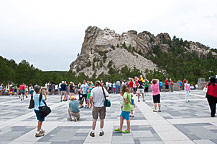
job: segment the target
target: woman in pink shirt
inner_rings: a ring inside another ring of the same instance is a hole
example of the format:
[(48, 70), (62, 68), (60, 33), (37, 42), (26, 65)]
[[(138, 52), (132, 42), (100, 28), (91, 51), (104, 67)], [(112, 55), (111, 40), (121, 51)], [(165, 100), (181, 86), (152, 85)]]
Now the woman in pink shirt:
[(154, 104), (154, 108), (153, 112), (157, 112), (157, 109), (156, 111), (157, 108), (157, 104), (158, 106), (158, 110), (159, 108), (158, 112), (161, 112), (160, 107), (160, 93), (159, 84), (159, 80), (157, 79), (153, 79), (152, 81), (151, 90), (152, 88), (153, 98)]
[(191, 101), (189, 99), (190, 88), (190, 84), (188, 84), (188, 80), (187, 79), (185, 85), (184, 83), (185, 95), (185, 101), (186, 103)]

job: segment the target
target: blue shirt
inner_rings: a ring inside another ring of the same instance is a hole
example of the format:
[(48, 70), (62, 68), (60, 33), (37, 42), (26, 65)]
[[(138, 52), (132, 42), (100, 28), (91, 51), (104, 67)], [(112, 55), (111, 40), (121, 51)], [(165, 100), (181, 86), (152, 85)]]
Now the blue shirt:
[(73, 100), (69, 102), (69, 107), (71, 112), (79, 112), (79, 102), (75, 100)]
[[(34, 93), (33, 96), (34, 104), (34, 108), (35, 110), (39, 110), (39, 102), (40, 94), (38, 94)], [(44, 95), (42, 95), (42, 100), (40, 102), (40, 106), (45, 106), (44, 102), (42, 101), (46, 99), (45, 98)]]
[(160, 84), (158, 85), (163, 86), (163, 83), (161, 82), (158, 83)]
[(83, 84), (82, 83), (81, 87), (83, 94), (87, 94), (87, 88), (89, 87), (87, 83)]

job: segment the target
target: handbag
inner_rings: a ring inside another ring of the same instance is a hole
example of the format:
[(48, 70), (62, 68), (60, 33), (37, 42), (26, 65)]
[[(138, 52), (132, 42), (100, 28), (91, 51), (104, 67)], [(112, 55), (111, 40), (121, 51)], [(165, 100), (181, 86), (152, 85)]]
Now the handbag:
[(45, 105), (46, 106), (40, 106), (40, 103), (42, 99), (42, 94), (40, 94), (39, 103), (39, 117), (43, 118), (50, 114), (51, 112), (50, 106), (49, 108), (44, 100), (43, 101)]
[(104, 106), (107, 107), (111, 107), (111, 103), (110, 100), (107, 100), (105, 94), (104, 88), (102, 87), (103, 92), (105, 100), (104, 102)]
[(30, 103), (29, 102), (29, 107), (27, 108), (31, 109), (34, 108), (34, 103), (33, 96), (31, 96)]

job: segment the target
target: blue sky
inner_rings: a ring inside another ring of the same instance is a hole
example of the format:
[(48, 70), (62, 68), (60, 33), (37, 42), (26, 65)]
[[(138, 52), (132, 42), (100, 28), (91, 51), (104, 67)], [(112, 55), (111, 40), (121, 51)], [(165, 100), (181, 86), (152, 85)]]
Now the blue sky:
[(72, 61), (76, 59), (77, 55), (80, 51), (84, 36), (85, 29), (89, 26), (97, 26), (101, 28), (109, 27), (119, 33), (125, 32), (129, 30), (135, 30), (139, 32), (148, 31), (156, 35), (163, 32), (168, 32), (172, 38), (175, 35), (186, 40), (196, 41), (213, 48), (217, 48), (217, 8), (217, 0), (162, 0), (133, 0), (112, 0), (108, 1), (104, 0), (81, 0), (77, 1), (67, 0), (13, 0), (0, 0), (0, 55), (6, 58), (13, 59), (18, 63), (22, 60), (25, 59), (38, 68), (44, 70), (69, 70), (69, 66)]

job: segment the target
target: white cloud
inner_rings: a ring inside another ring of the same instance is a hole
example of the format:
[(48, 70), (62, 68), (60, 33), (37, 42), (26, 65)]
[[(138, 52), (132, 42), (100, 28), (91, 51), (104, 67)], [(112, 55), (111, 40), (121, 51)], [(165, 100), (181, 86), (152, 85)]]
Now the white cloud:
[(39, 0), (35, 1), (31, 0), (9, 0), (5, 1), (1, 0), (0, 3), (0, 54), (7, 58), (12, 58), (18, 61), (25, 59), (29, 61), (42, 70), (69, 70), (69, 65), (76, 57), (80, 51), (84, 36), (85, 29), (90, 25), (94, 25), (103, 28), (107, 26), (112, 29), (120, 33), (133, 29), (139, 32), (146, 30), (156, 34), (163, 32), (168, 32), (171, 36), (175, 35), (187, 40), (198, 41), (211, 47), (217, 47), (217, 43), (216, 39), (217, 35), (216, 31), (217, 19), (217, 0), (190, 0), (136, 0), (112, 0), (108, 1), (102, 0), (81, 0), (77, 1), (67, 0)]

